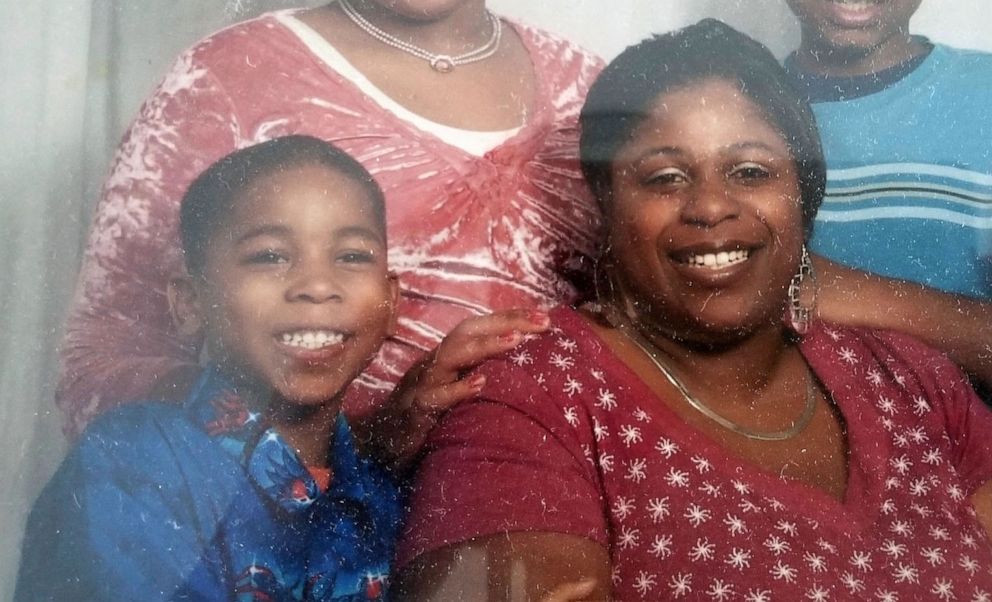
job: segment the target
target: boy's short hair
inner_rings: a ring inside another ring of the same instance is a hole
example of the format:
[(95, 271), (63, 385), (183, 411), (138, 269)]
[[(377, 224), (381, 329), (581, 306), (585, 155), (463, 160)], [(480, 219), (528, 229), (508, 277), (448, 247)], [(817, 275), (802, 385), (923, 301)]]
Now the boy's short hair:
[(661, 95), (709, 78), (728, 80), (756, 104), (786, 141), (798, 172), (804, 227), (807, 237), (811, 234), (815, 215), (824, 196), (826, 175), (822, 148), (813, 113), (806, 99), (796, 90), (793, 80), (766, 47), (742, 33), (715, 19), (706, 19), (694, 25), (647, 39), (626, 49), (605, 68), (591, 88), (580, 116), (581, 133), (580, 148), (582, 170), (602, 209), (608, 210), (612, 185), (611, 169), (615, 157), (647, 115), (652, 104)]
[(360, 163), (347, 153), (326, 141), (308, 135), (288, 135), (237, 150), (214, 163), (193, 181), (183, 198), (180, 210), (180, 233), (186, 268), (191, 275), (202, 275), (208, 246), (217, 229), (228, 215), (238, 195), (262, 176), (307, 165), (322, 166), (340, 173), (361, 184), (368, 194), (370, 207), (377, 225), (385, 238), (386, 231), (385, 204), (383, 192), (372, 176)]

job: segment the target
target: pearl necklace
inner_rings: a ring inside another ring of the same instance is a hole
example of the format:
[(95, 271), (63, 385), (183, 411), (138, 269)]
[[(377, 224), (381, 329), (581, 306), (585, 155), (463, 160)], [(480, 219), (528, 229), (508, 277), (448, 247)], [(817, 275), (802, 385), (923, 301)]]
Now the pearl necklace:
[(615, 326), (645, 354), (671, 385), (675, 387), (691, 407), (724, 428), (749, 439), (765, 441), (781, 441), (793, 438), (802, 432), (810, 423), (814, 414), (816, 399), (812, 376), (807, 365), (806, 372), (806, 385), (805, 404), (802, 414), (790, 427), (779, 431), (768, 432), (756, 431), (738, 424), (722, 416), (691, 394), (683, 383), (659, 357), (656, 348), (638, 328), (630, 326), (625, 320)]
[(421, 59), (427, 61), (434, 70), (440, 73), (448, 73), (458, 66), (483, 60), (492, 56), (496, 53), (500, 44), (502, 29), (501, 21), (490, 11), (486, 10), (486, 17), (491, 27), (492, 31), (490, 38), (482, 45), (468, 52), (454, 56), (443, 54), (435, 54), (413, 44), (400, 39), (375, 26), (359, 13), (351, 4), (349, 0), (338, 0), (338, 3), (347, 17), (358, 27), (373, 38), (386, 45)]

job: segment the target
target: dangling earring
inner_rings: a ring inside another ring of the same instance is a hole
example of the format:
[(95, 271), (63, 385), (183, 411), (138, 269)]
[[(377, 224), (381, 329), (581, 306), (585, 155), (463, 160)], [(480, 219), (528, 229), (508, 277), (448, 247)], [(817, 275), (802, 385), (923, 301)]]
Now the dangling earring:
[[(791, 280), (788, 289), (789, 306), (788, 311), (788, 325), (795, 334), (801, 337), (807, 333), (816, 302), (816, 280), (812, 262), (805, 243), (802, 247), (800, 264), (797, 272)], [(812, 296), (808, 304), (804, 304), (802, 298), (803, 285), (808, 281), (812, 287)]]

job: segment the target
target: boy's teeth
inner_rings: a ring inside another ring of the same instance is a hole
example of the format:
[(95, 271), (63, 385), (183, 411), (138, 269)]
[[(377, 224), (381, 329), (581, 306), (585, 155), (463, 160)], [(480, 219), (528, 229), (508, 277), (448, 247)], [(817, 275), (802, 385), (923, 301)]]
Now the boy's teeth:
[(684, 262), (692, 266), (698, 266), (719, 269), (731, 265), (743, 262), (748, 259), (750, 251), (746, 250), (737, 250), (733, 251), (722, 251), (717, 253), (697, 254), (690, 254)]
[(298, 331), (290, 333), (284, 333), (281, 338), (283, 343), (290, 346), (308, 349), (317, 349), (332, 345), (339, 344), (343, 341), (343, 334), (324, 330), (309, 330), (307, 331)]

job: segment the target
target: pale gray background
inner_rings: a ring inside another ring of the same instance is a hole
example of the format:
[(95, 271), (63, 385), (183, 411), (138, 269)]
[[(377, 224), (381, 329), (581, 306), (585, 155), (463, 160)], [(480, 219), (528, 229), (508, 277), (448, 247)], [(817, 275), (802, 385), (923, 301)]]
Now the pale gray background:
[[(30, 505), (65, 452), (59, 418), (51, 400), (54, 374), (53, 351), (71, 290), (90, 213), (114, 146), (140, 103), (177, 53), (200, 37), (224, 25), (268, 9), (298, 4), (281, 0), (0, 0), (0, 396), (0, 601), (11, 598), (23, 522)], [(491, 0), (493, 9), (565, 35), (609, 59), (627, 45), (650, 33), (664, 31), (709, 16), (722, 18), (767, 42), (780, 57), (795, 45), (798, 31), (782, 0)], [(915, 30), (953, 45), (992, 50), (992, 39), (987, 30), (988, 0), (926, 0), (914, 22)]]

